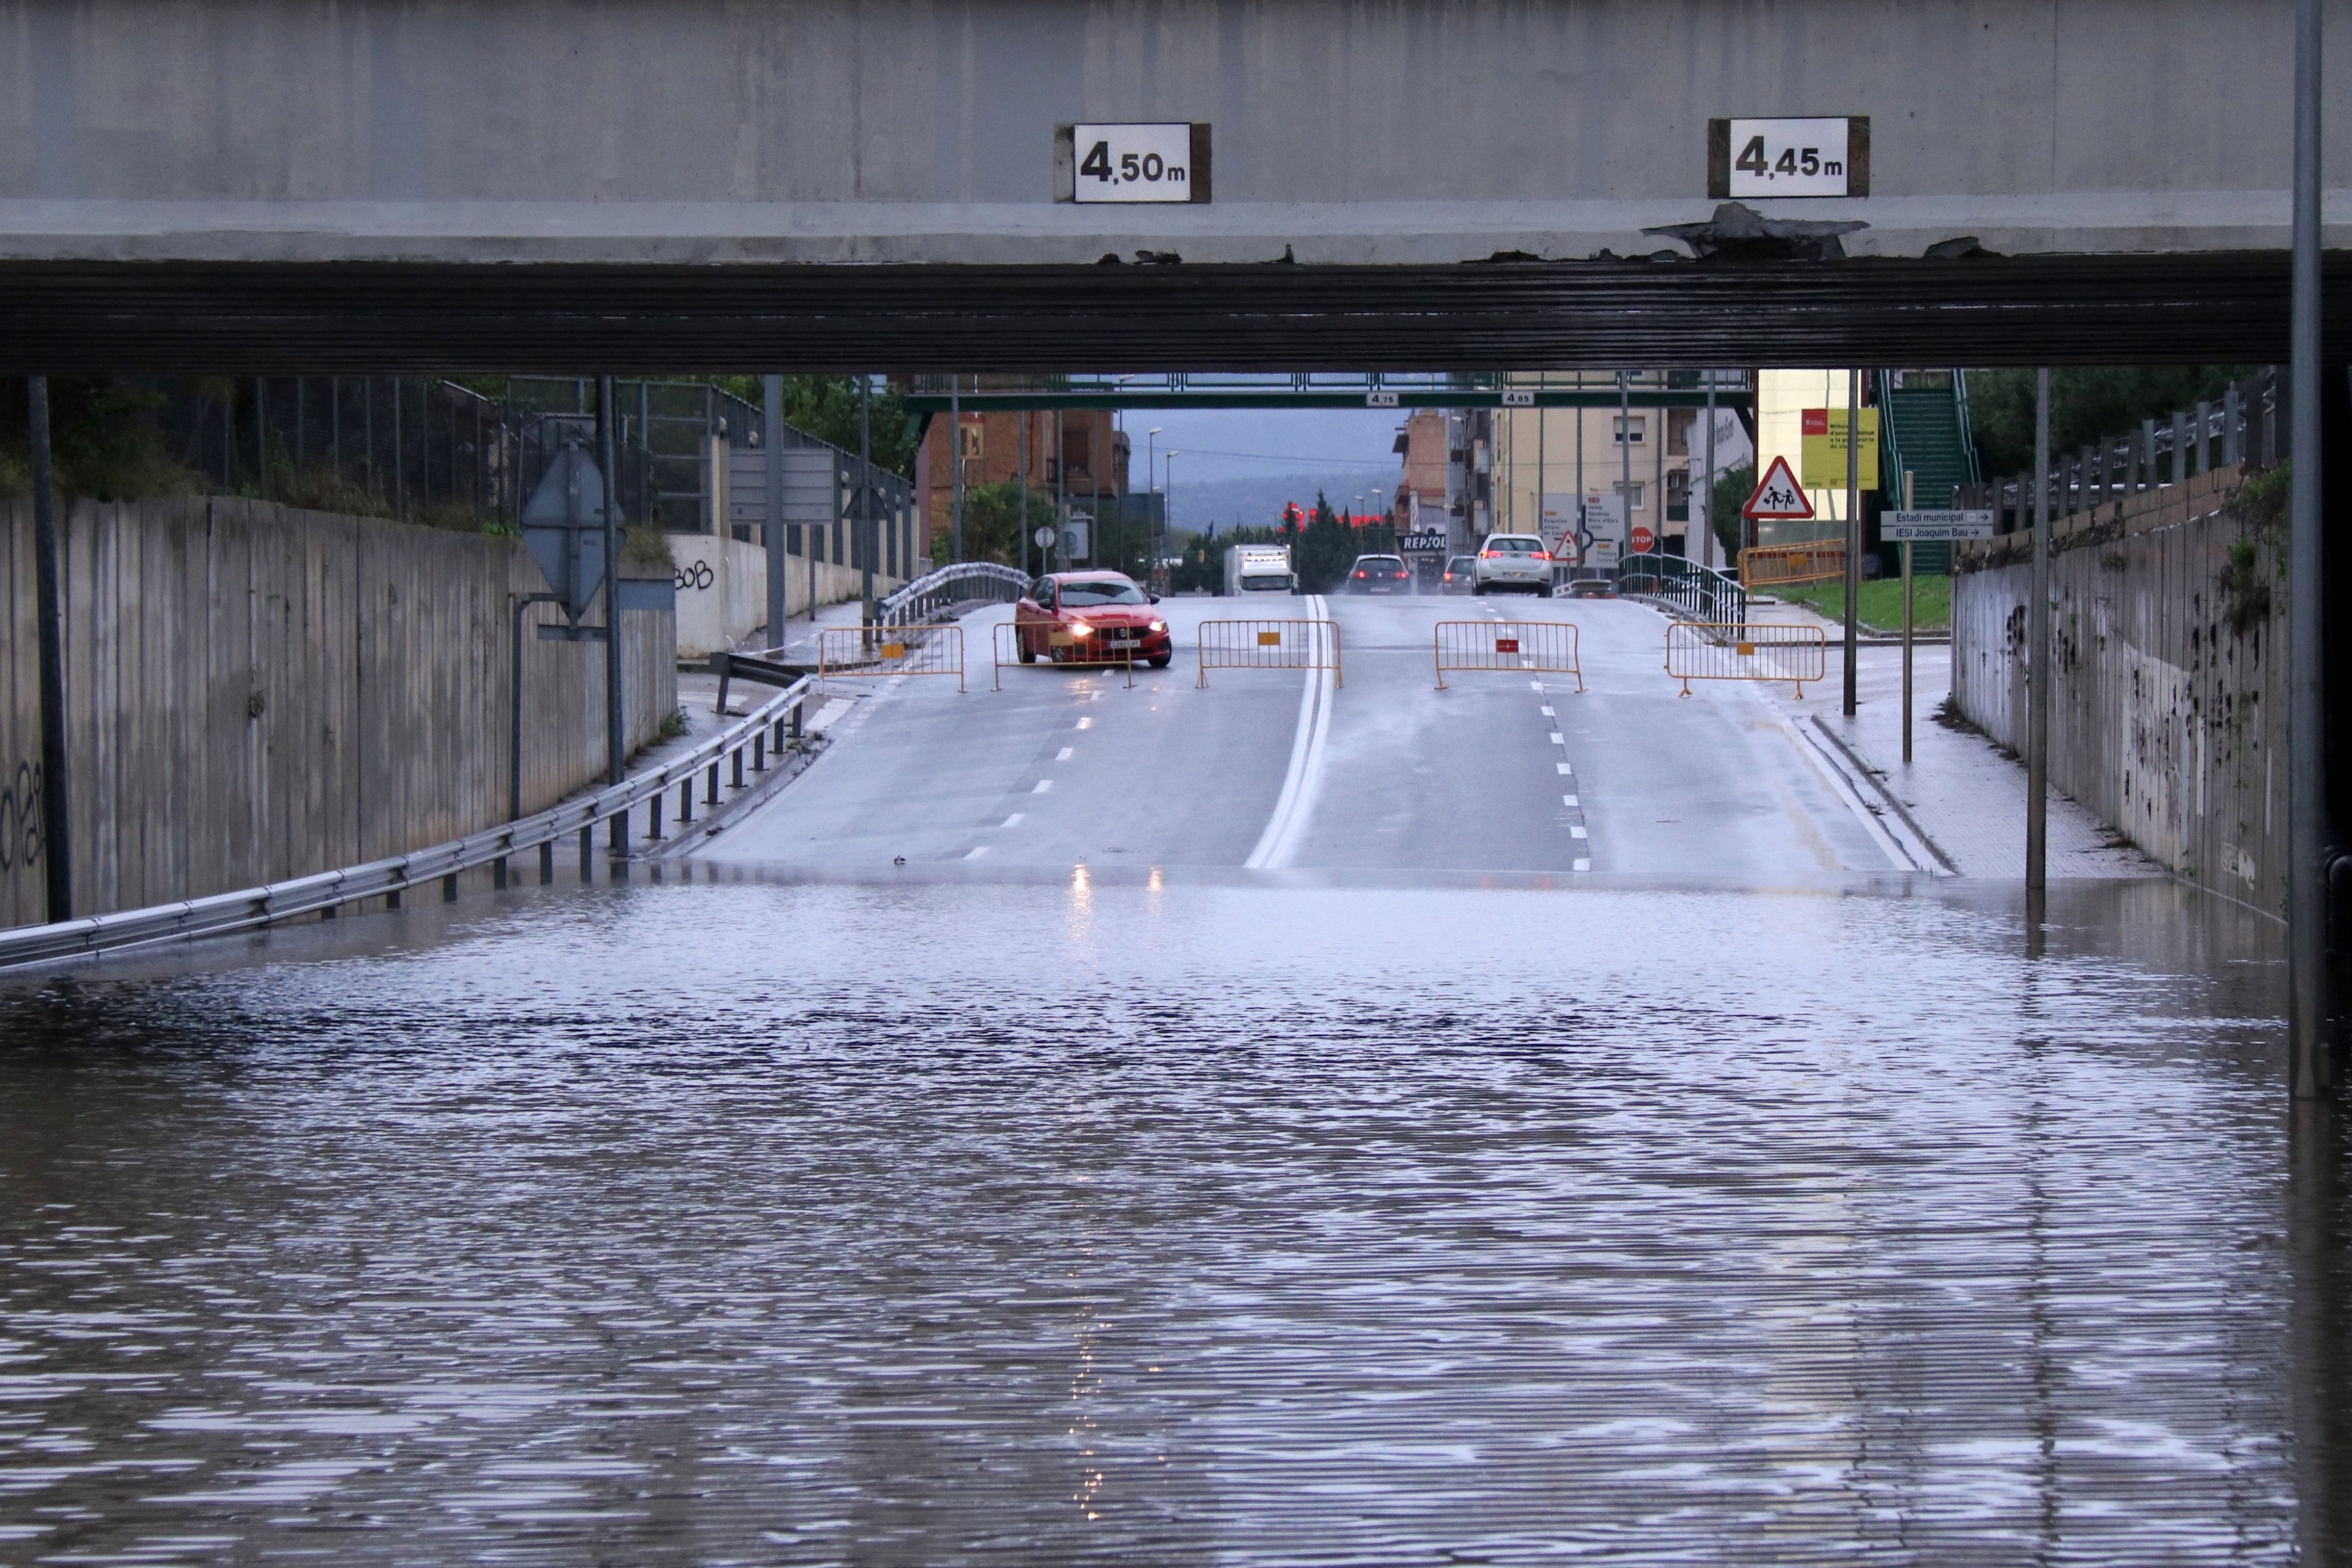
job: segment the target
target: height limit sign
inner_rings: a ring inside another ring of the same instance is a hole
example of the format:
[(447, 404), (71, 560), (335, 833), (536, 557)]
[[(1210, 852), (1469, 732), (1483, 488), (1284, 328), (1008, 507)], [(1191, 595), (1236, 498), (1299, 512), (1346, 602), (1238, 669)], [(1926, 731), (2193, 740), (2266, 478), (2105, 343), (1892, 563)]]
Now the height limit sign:
[(1869, 195), (1870, 135), (1868, 116), (1791, 118), (1718, 119), (1709, 121), (1708, 174), (1709, 195), (1712, 199), (1791, 197), (1858, 197)]
[(1055, 200), (1082, 204), (1160, 204), (1207, 203), (1210, 199), (1210, 125), (1199, 122), (1101, 122), (1056, 126), (1055, 146)]

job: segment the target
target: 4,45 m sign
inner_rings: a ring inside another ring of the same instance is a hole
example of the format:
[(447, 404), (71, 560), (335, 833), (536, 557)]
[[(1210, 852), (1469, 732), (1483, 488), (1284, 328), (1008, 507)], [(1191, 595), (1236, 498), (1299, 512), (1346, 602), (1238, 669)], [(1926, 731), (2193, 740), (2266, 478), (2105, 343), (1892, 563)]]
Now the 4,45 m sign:
[(1080, 123), (1056, 126), (1055, 147), (1055, 200), (1086, 204), (1207, 203), (1211, 198), (1210, 125), (1199, 122), (1141, 122), (1134, 123)]
[(1708, 183), (1710, 198), (1867, 196), (1869, 193), (1870, 139), (1868, 116), (1762, 119), (1717, 119), (1709, 121)]

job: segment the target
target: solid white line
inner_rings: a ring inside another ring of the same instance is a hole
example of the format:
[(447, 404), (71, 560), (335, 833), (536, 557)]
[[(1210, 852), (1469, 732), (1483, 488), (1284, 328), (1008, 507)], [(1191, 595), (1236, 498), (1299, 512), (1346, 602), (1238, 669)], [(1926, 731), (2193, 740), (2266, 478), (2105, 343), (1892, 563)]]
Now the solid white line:
[[(1292, 753), (1282, 790), (1263, 835), (1244, 864), (1245, 868), (1269, 868), (1284, 863), (1296, 847), (1319, 788), (1324, 745), (1328, 728), (1335, 672), (1329, 669), (1309, 670), (1302, 690)], [(1311, 595), (1304, 600), (1308, 618), (1328, 618), (1324, 597)]]

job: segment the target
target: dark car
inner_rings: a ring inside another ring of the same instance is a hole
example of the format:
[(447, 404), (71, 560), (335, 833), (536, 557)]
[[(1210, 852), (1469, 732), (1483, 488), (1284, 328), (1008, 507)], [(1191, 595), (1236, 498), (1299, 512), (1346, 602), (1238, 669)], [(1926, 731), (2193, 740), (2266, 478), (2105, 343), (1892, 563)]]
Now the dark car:
[(1388, 593), (1406, 594), (1412, 591), (1411, 573), (1402, 556), (1391, 554), (1366, 554), (1357, 558), (1343, 584), (1345, 591), (1358, 594)]
[(1113, 663), (1131, 659), (1165, 668), (1172, 659), (1172, 639), (1165, 619), (1152, 607), (1158, 601), (1123, 574), (1108, 571), (1052, 573), (1037, 579), (1016, 607), (1014, 617), (1021, 662)]

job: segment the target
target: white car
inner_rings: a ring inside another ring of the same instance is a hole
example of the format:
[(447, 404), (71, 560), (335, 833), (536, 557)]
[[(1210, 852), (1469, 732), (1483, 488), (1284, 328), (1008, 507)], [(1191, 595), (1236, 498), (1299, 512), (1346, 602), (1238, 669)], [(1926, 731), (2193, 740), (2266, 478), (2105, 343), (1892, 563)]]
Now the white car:
[(1473, 594), (1482, 595), (1494, 591), (1515, 590), (1545, 596), (1550, 593), (1553, 573), (1551, 557), (1538, 535), (1497, 534), (1487, 536), (1474, 563)]

